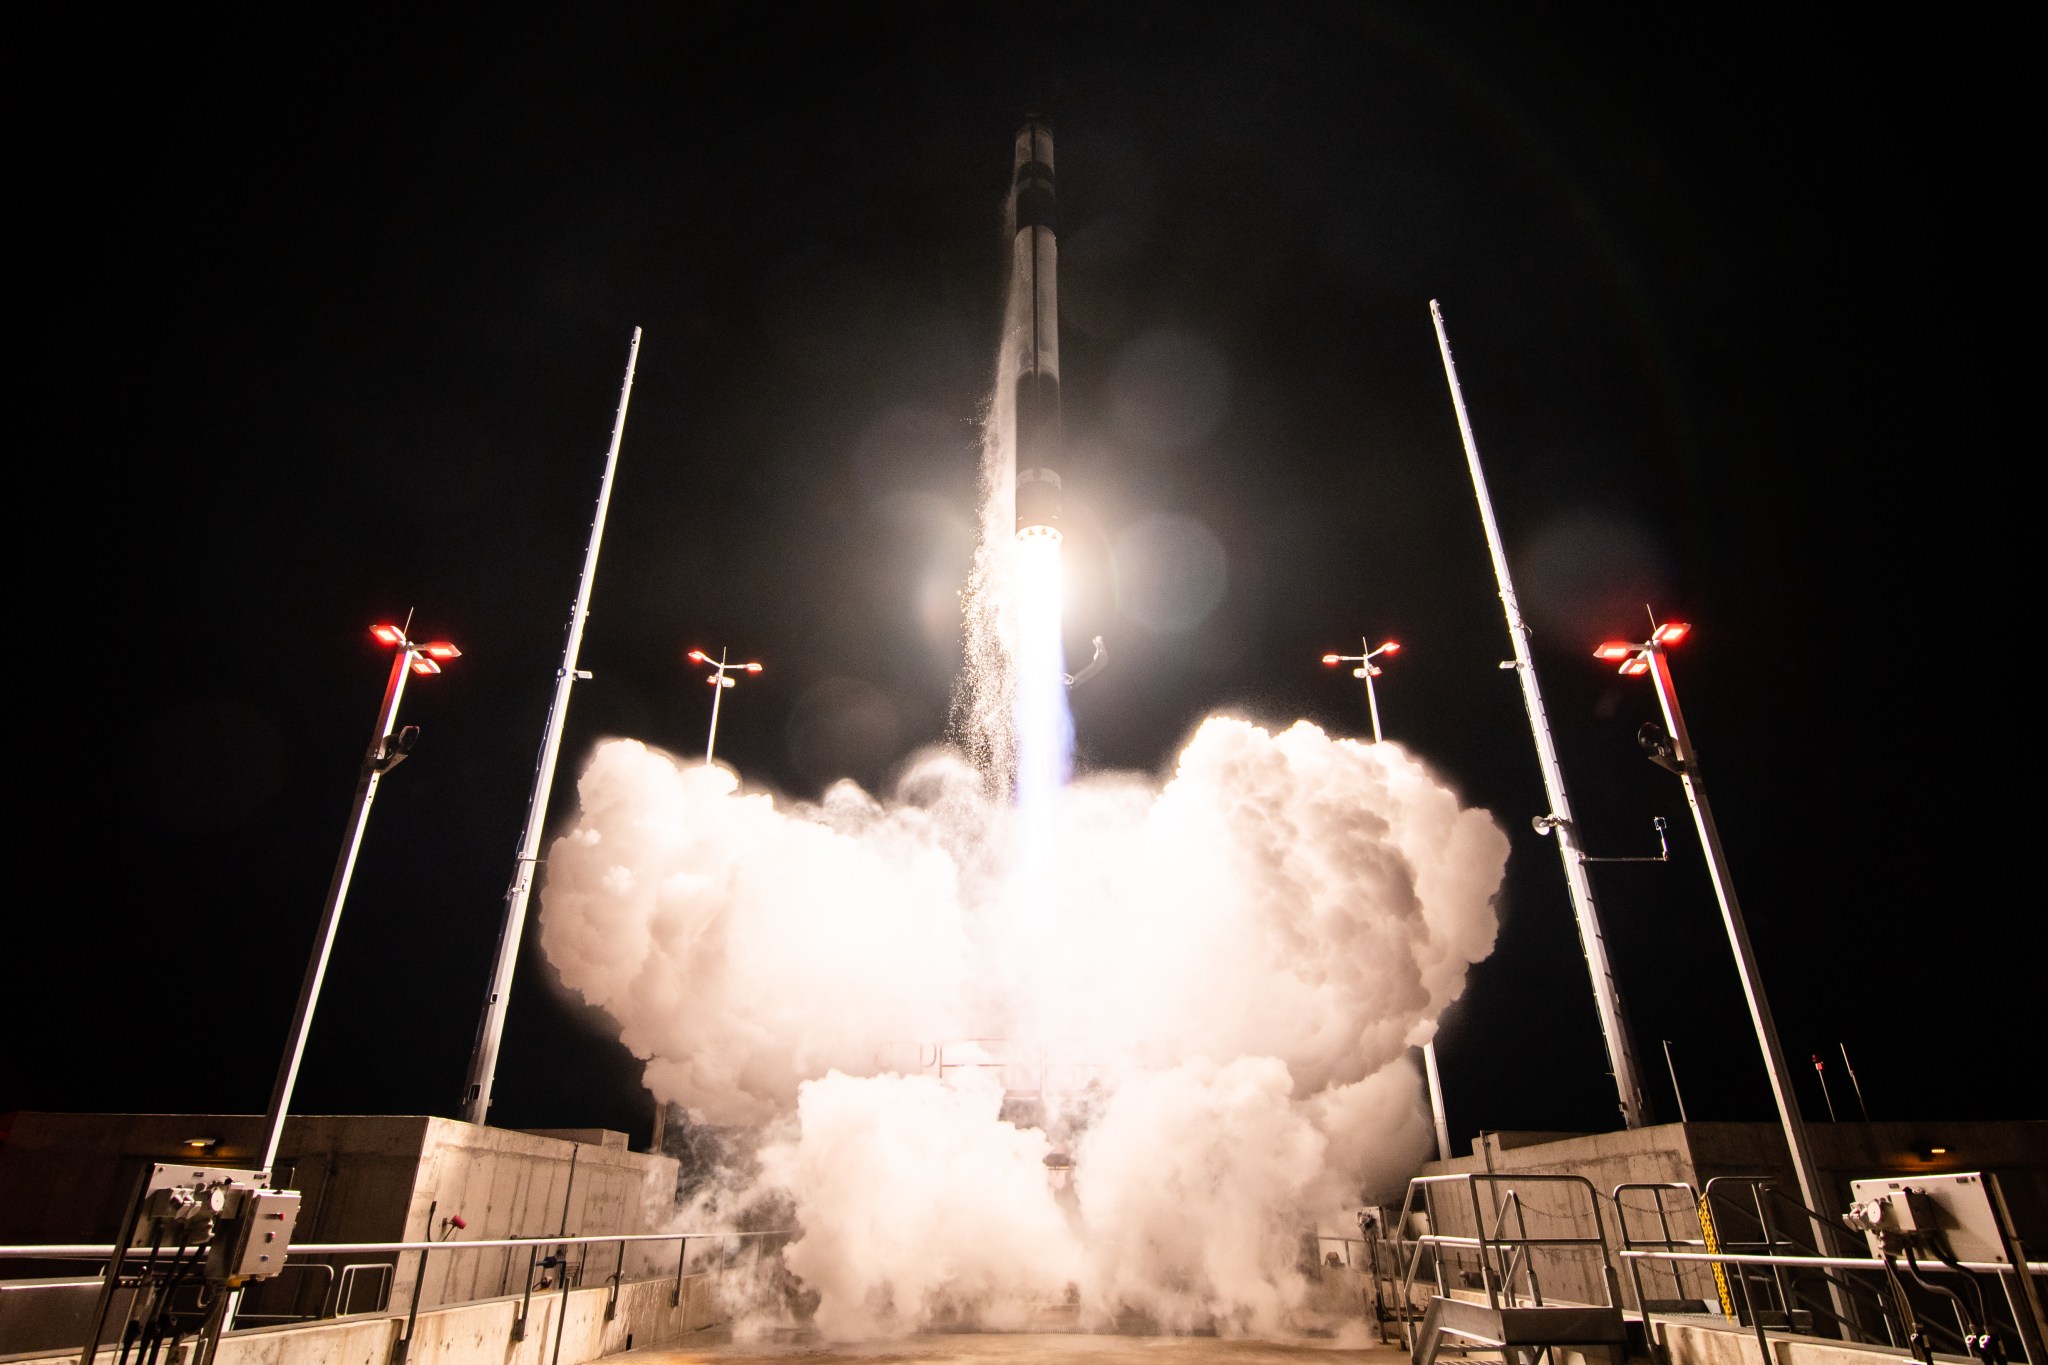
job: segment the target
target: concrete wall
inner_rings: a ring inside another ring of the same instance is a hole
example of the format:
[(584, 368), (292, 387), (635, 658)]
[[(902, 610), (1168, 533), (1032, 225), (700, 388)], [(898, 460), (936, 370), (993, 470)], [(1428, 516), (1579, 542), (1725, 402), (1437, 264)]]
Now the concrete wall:
[[(1748, 1329), (1717, 1326), (1700, 1321), (1654, 1320), (1654, 1332), (1668, 1365), (1897, 1365), (1911, 1359), (1901, 1348), (1868, 1346), (1823, 1339), (1767, 1332), (1770, 1360), (1764, 1361), (1754, 1332)], [(1937, 1361), (1969, 1362), (1967, 1357), (1936, 1355)]]
[[(390, 1240), (437, 1240), (448, 1230), (443, 1220), (459, 1213), (467, 1226), (449, 1239), (451, 1248), (466, 1240), (652, 1232), (671, 1210), (677, 1170), (674, 1159), (627, 1151), (623, 1133), (578, 1129), (574, 1138), (517, 1132), (434, 1118), (428, 1119), (402, 1236)], [(515, 1249), (437, 1252), (430, 1257), (422, 1302), (435, 1305), (519, 1291), (530, 1255)], [(619, 1267), (614, 1248), (572, 1248), (572, 1272), (585, 1284), (596, 1284)], [(674, 1270), (677, 1248), (663, 1244), (630, 1249), (623, 1267), (628, 1278)], [(399, 1305), (409, 1293), (417, 1256), (402, 1256), (392, 1302)]]
[[(711, 1276), (699, 1273), (686, 1279), (681, 1305), (672, 1305), (673, 1277), (623, 1284), (612, 1320), (604, 1318), (609, 1289), (596, 1287), (569, 1291), (565, 1317), (562, 1293), (534, 1296), (522, 1341), (511, 1341), (521, 1301), (513, 1297), (420, 1312), (408, 1350), (407, 1365), (552, 1365), (558, 1319), (562, 1327), (561, 1365), (576, 1365), (628, 1349), (669, 1344), (720, 1320)], [(215, 1365), (389, 1365), (393, 1346), (406, 1326), (403, 1314), (359, 1316), (318, 1323), (229, 1333), (222, 1341)], [(71, 1352), (4, 1358), (12, 1365), (61, 1365), (78, 1360), (76, 1347)], [(112, 1365), (117, 1353), (109, 1348), (95, 1358), (99, 1365)], [(189, 1365), (192, 1347), (187, 1343), (175, 1365)]]

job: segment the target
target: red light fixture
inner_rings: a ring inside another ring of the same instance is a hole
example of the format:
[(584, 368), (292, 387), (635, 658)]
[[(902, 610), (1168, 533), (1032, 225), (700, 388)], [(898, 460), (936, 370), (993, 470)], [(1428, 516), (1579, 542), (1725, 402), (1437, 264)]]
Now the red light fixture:
[(380, 623), (371, 627), (371, 635), (381, 643), (390, 646), (402, 645), (406, 640), (402, 629), (387, 623)]
[(1594, 657), (1608, 662), (1618, 662), (1629, 658), (1639, 651), (1640, 646), (1612, 641), (1601, 644), (1594, 652)]
[(705, 654), (700, 650), (693, 649), (688, 653), (687, 657), (694, 661), (707, 663), (711, 662)]
[(1399, 652), (1401, 647), (1397, 641), (1389, 641), (1384, 643), (1381, 647), (1381, 652), (1389, 654), (1394, 654)]
[(1650, 672), (1650, 664), (1647, 658), (1638, 654), (1621, 665), (1619, 671), (1622, 676), (1638, 676)]
[(1333, 654), (1327, 654), (1321, 657), (1324, 664), (1333, 666), (1340, 662), (1340, 656)]
[(412, 672), (422, 676), (430, 676), (439, 674), (443, 671), (438, 663), (434, 659), (421, 655), (413, 658), (410, 665)]
[(1689, 633), (1691, 629), (1690, 623), (1678, 622), (1667, 622), (1657, 627), (1652, 637), (1655, 643), (1668, 646), (1681, 642)]
[(746, 670), (752, 673), (758, 673), (762, 671), (762, 665), (757, 662), (751, 662), (745, 665)]
[(459, 649), (448, 641), (434, 641), (421, 646), (424, 653), (436, 660), (448, 661), (459, 658), (461, 653)]

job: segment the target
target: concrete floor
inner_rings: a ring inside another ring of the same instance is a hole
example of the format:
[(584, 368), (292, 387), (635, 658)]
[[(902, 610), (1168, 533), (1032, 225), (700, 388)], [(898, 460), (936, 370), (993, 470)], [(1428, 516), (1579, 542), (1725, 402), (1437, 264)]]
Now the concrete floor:
[(675, 1347), (638, 1349), (608, 1359), (633, 1365), (713, 1365), (718, 1362), (767, 1361), (788, 1365), (837, 1365), (841, 1362), (863, 1362), (867, 1365), (979, 1365), (983, 1362), (1045, 1362), (1056, 1365), (1291, 1365), (1295, 1362), (1405, 1365), (1407, 1352), (1393, 1346), (1348, 1346), (1327, 1338), (1286, 1341), (1227, 1340), (1214, 1337), (1179, 1337), (1046, 1333), (932, 1334), (888, 1342), (828, 1345), (813, 1338), (734, 1344), (724, 1332), (707, 1332)]

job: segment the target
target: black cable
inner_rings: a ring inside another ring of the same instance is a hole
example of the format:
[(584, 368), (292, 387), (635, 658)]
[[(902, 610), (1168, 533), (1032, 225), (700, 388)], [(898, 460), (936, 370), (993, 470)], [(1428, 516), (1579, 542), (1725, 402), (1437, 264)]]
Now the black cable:
[[(1920, 1274), (1913, 1249), (1909, 1244), (1905, 1249), (1905, 1257), (1911, 1277), (1924, 1289), (1944, 1295), (1954, 1302), (1959, 1316), (1965, 1320), (1965, 1345), (1970, 1354), (1988, 1365), (1997, 1365), (1993, 1358), (1991, 1337), (1980, 1318), (1972, 1316), (1969, 1305), (1962, 1296), (1945, 1285), (1929, 1281)], [(1981, 1309), (1981, 1291), (1972, 1283), (1972, 1289), (1977, 1295)]]
[(1882, 1254), (1886, 1279), (1893, 1293), (1895, 1307), (1905, 1331), (1909, 1352), (1923, 1365), (1933, 1365), (1932, 1347), (1912, 1308), (1910, 1300), (1897, 1274), (1895, 1260), (1888, 1251)]

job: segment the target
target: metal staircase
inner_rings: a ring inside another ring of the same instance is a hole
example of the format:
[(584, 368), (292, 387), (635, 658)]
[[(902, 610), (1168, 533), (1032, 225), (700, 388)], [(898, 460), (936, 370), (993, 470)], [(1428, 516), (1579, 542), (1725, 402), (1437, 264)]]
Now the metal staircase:
[(1610, 1365), (1625, 1365), (1629, 1342), (1615, 1274), (1608, 1257), (1597, 1193), (1583, 1176), (1469, 1173), (1411, 1180), (1400, 1226), (1409, 1227), (1417, 1214), (1424, 1230), (1415, 1239), (1399, 1301), (1409, 1302), (1425, 1265), (1436, 1286), (1417, 1324), (1402, 1324), (1413, 1365), (1434, 1365), (1440, 1354), (1498, 1350), (1506, 1365), (1533, 1365), (1567, 1346), (1594, 1360), (1604, 1354)]

